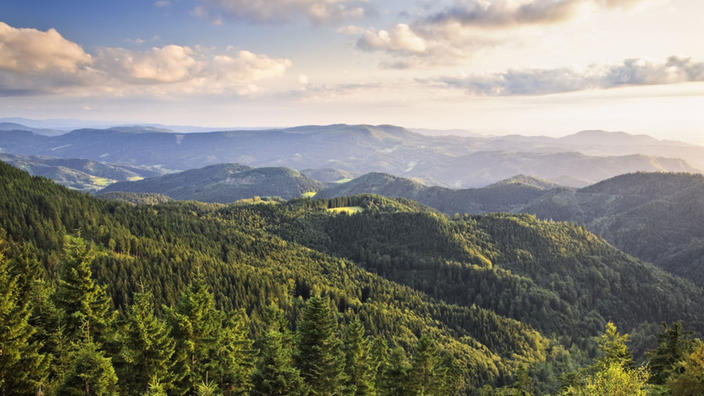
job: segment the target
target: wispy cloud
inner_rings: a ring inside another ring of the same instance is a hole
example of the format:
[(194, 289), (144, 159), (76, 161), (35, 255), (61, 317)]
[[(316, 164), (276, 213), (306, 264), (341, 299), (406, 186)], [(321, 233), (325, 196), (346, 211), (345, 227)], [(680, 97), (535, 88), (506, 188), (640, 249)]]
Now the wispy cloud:
[(688, 58), (680, 56), (672, 56), (664, 60), (655, 60), (642, 58), (628, 59), (618, 63), (601, 62), (584, 67), (572, 66), (551, 69), (539, 68), (529, 68), (511, 69), (499, 73), (446, 76), (430, 79), (420, 79), (416, 81), (427, 85), (464, 90), (467, 94), (482, 96), (498, 96), (541, 95), (632, 86), (672, 84), (704, 81), (704, 62), (695, 62)]
[(163, 8), (167, 7), (171, 5), (171, 1), (167, 0), (159, 0), (161, 1), (157, 1), (154, 3), (155, 7), (159, 8)]
[(627, 10), (650, 1), (648, 0), (461, 0), (451, 6), (424, 16), (409, 24), (399, 23), (389, 30), (377, 29), (364, 29), (356, 32), (348, 27), (337, 32), (357, 35), (356, 48), (363, 51), (382, 51), (392, 56), (396, 59), (381, 63), (380, 67), (408, 68), (431, 67), (441, 65), (451, 65), (475, 55), (480, 51), (510, 42), (520, 40), (522, 30), (526, 28), (539, 28), (572, 21), (584, 15), (597, 11)]
[(201, 0), (202, 5), (194, 10), (194, 14), (210, 19), (217, 18), (222, 18), (253, 23), (284, 23), (296, 18), (306, 18), (317, 25), (347, 20), (363, 19), (367, 16), (377, 14), (376, 8), (367, 0)]
[(135, 51), (122, 48), (101, 48), (92, 56), (88, 54), (77, 44), (67, 40), (53, 29), (44, 32), (33, 29), (17, 29), (0, 22), (0, 96), (60, 93), (69, 91), (94, 90), (115, 94), (123, 94), (130, 91), (153, 91), (163, 93), (187, 93), (244, 94), (258, 91), (253, 82), (268, 78), (281, 77), (292, 64), (289, 59), (277, 59), (243, 50), (232, 54), (218, 54), (198, 48), (175, 45), (155, 47), (145, 51)]

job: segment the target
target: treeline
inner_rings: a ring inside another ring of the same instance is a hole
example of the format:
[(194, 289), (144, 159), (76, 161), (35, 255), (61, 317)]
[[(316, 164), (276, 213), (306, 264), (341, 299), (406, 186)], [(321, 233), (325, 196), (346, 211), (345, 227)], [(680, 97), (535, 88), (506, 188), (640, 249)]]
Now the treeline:
[(388, 345), (384, 338), (368, 336), (360, 319), (355, 319), (340, 328), (329, 300), (314, 295), (304, 303), (300, 320), (293, 327), (276, 302), (268, 306), (263, 334), (255, 340), (249, 337), (246, 315), (243, 310), (223, 311), (216, 308), (215, 299), (202, 277), (198, 275), (181, 295), (175, 305), (163, 308), (163, 316), (156, 315), (153, 294), (144, 289), (134, 295), (134, 301), (122, 314), (112, 309), (110, 299), (104, 288), (93, 281), (90, 266), (94, 256), (82, 239), (74, 238), (68, 242), (55, 288), (37, 277), (39, 264), (24, 254), (10, 260), (0, 254), (0, 322), (3, 330), (0, 335), (0, 392), (3, 396), (42, 395), (150, 395), (263, 395), (453, 395), (463, 388), (464, 370), (452, 355), (444, 352), (427, 335), (421, 336), (409, 355), (397, 345)]

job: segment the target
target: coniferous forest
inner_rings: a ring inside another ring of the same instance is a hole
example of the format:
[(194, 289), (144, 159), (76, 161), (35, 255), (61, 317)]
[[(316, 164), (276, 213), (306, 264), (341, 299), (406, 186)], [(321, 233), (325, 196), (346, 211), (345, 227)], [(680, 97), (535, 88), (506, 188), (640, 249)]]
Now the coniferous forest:
[[(0, 394), (15, 395), (445, 395), (657, 395), (689, 396), (704, 394), (704, 344), (698, 339), (704, 331), (704, 290), (618, 250), (576, 224), (538, 221), (534, 216), (499, 214), (448, 217), (413, 201), (366, 195), (328, 199), (254, 200), (228, 205), (170, 201), (145, 206), (97, 199), (0, 163)], [(363, 209), (354, 214), (329, 209), (348, 207)]]

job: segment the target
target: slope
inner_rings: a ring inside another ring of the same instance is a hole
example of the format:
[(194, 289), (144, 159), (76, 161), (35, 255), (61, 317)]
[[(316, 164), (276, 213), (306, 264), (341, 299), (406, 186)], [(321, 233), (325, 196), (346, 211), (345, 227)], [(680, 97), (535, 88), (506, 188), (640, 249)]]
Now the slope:
[(100, 193), (116, 192), (151, 193), (162, 194), (177, 200), (194, 200), (210, 203), (229, 203), (242, 199), (251, 198), (255, 196), (278, 196), (286, 199), (298, 197), (307, 192), (315, 192), (323, 188), (324, 184), (301, 174), (294, 170), (287, 168), (253, 168), (245, 165), (235, 164), (220, 164), (138, 181), (116, 183), (104, 189)]

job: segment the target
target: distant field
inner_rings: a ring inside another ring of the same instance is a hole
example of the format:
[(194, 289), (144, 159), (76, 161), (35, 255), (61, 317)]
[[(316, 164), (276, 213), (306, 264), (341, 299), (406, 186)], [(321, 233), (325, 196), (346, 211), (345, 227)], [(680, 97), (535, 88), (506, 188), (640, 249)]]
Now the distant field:
[(91, 175), (91, 180), (94, 185), (99, 186), (106, 186), (110, 184), (114, 183), (117, 181), (99, 177), (92, 177)]
[(334, 183), (336, 183), (340, 184), (348, 182), (354, 179), (348, 178), (345, 179), (343, 179), (335, 181)]
[(318, 193), (315, 192), (307, 192), (302, 194), (302, 197), (312, 198), (313, 197)]
[(137, 181), (144, 180), (144, 178), (139, 176), (133, 176), (135, 177), (130, 177), (126, 180), (131, 181)]
[(345, 212), (351, 214), (362, 212), (364, 210), (362, 207), (356, 206), (352, 206), (350, 207), (344, 207), (334, 208), (328, 209), (328, 212), (336, 212), (334, 213)]

